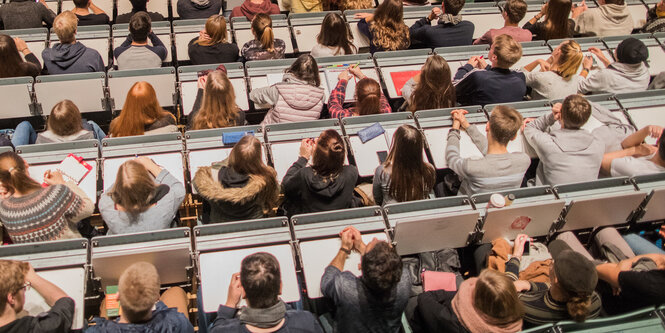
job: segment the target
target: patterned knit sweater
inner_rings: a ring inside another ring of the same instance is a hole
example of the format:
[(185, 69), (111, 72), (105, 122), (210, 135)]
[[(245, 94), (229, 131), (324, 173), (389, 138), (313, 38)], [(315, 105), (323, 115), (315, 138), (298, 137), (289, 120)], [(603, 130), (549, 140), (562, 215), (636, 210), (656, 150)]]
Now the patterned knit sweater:
[(81, 237), (76, 227), (76, 222), (91, 215), (95, 206), (79, 187), (72, 182), (68, 181), (66, 185), (55, 185), (42, 188), (30, 194), (20, 197), (11, 197), (0, 202), (0, 218), (8, 233), (14, 243), (22, 243), (77, 238)]

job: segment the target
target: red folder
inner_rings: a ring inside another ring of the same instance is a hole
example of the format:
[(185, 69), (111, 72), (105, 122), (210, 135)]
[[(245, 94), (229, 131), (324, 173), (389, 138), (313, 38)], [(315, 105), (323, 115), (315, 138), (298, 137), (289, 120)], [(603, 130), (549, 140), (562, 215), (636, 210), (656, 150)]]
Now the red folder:
[(394, 85), (398, 96), (402, 96), (402, 92), (401, 91), (406, 82), (415, 76), (420, 73), (420, 69), (416, 71), (411, 71), (391, 72), (390, 74)]
[(456, 282), (456, 274), (449, 272), (425, 271), (422, 274), (423, 287), (424, 291), (440, 290), (451, 291), (457, 291)]

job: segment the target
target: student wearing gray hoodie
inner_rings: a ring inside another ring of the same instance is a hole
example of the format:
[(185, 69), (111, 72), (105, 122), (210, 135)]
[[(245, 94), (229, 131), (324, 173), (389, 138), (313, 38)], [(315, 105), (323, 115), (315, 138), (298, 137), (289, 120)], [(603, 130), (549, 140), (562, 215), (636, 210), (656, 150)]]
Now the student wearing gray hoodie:
[(589, 75), (594, 60), (589, 56), (585, 57), (582, 64), (583, 69), (580, 75), (582, 78), (578, 85), (578, 92), (583, 94), (616, 93), (638, 92), (647, 90), (650, 79), (650, 74), (644, 62), (648, 59), (649, 55), (648, 49), (643, 42), (635, 38), (629, 37), (620, 43), (615, 50), (615, 55), (618, 61), (612, 62), (605, 57), (600, 50), (594, 47), (588, 49), (607, 67)]
[(632, 16), (624, 0), (598, 0), (599, 6), (596, 8), (589, 9), (583, 0), (580, 5), (572, 9), (572, 17), (575, 22), (575, 33), (580, 35), (604, 37), (609, 36), (613, 36), (628, 35), (632, 32), (634, 25)]
[[(584, 97), (577, 95), (570, 95), (561, 103), (556, 103), (552, 109), (552, 113), (544, 115), (527, 123), (524, 129), (524, 134), (527, 141), (536, 152), (540, 160), (537, 170), (536, 179), (536, 185), (552, 185), (593, 180), (597, 179), (606, 145), (591, 134), (581, 128), (588, 120), (591, 115), (591, 105)], [(549, 127), (558, 121), (563, 128), (549, 131)]]
[(54, 21), (54, 30), (60, 42), (56, 44), (51, 48), (47, 48), (43, 50), (42, 55), (46, 71), (50, 74), (65, 74), (104, 71), (104, 63), (99, 53), (95, 49), (88, 48), (81, 43), (76, 41), (77, 24), (78, 20), (75, 14), (70, 11), (65, 11), (57, 16)]

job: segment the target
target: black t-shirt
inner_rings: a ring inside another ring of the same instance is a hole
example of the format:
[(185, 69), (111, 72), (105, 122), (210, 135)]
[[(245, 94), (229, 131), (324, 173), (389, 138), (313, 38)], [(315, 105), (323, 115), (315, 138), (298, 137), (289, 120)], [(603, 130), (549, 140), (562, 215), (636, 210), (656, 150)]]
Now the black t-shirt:
[(619, 273), (618, 280), (621, 291), (620, 296), (613, 296), (610, 286), (603, 286), (602, 299), (603, 303), (603, 307), (607, 313), (613, 315), (627, 312), (654, 305), (665, 304), (665, 270), (653, 270), (649, 271), (624, 271)]
[[(137, 11), (131, 11), (133, 12), (118, 15), (116, 18), (115, 22), (116, 24), (120, 24), (129, 23), (129, 22), (131, 18)], [(147, 12), (147, 13), (150, 17), (152, 22), (159, 21), (163, 21), (165, 20), (164, 16), (159, 13), (153, 12)]]
[(69, 332), (73, 321), (75, 305), (74, 300), (68, 297), (63, 297), (58, 300), (49, 311), (35, 316), (26, 316), (16, 320), (4, 326), (0, 327), (0, 333), (7, 333), (11, 332), (22, 333), (27, 333), (31, 332), (36, 333), (48, 333)]
[(209, 46), (203, 46), (195, 43), (198, 39), (198, 37), (191, 40), (188, 45), (188, 53), (191, 61), (194, 65), (236, 62), (239, 56), (239, 50), (237, 45), (233, 43), (221, 43)]
[(109, 16), (103, 13), (101, 14), (90, 14), (82, 16), (77, 14), (78, 22), (78, 26), (102, 25), (110, 24), (109, 23)]

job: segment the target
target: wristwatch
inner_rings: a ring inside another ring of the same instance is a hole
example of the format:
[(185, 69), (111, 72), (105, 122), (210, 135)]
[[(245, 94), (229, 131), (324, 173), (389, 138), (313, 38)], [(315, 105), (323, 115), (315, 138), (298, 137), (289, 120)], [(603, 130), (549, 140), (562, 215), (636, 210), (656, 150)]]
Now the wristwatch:
[(345, 247), (340, 247), (340, 251), (344, 252), (348, 255), (352, 254), (351, 253), (351, 250), (349, 249), (343, 248)]

